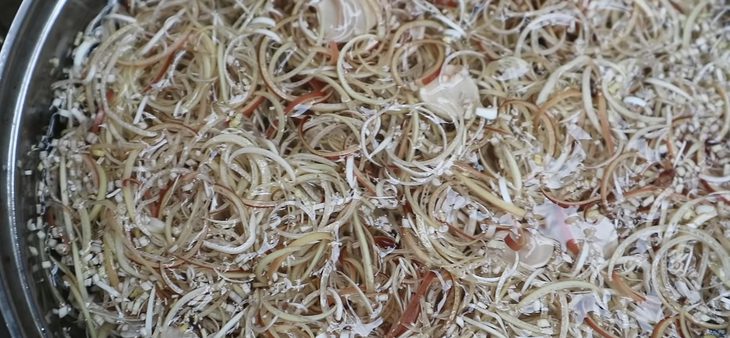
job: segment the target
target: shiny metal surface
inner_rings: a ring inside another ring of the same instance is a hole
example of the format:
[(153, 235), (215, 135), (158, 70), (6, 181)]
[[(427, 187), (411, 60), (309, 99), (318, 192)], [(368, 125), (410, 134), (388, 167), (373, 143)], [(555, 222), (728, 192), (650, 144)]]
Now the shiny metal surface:
[[(106, 1), (90, 0), (61, 0), (35, 1), (25, 0), (19, 9), (0, 53), (0, 155), (3, 159), (0, 177), (0, 257), (0, 308), (8, 324), (11, 337), (64, 337), (60, 322), (49, 312), (55, 305), (48, 296), (49, 284), (38, 267), (40, 262), (29, 254), (28, 245), (37, 245), (38, 238), (28, 231), (26, 225), (27, 221), (36, 217), (35, 204), (37, 153), (31, 151), (33, 145), (37, 144), (46, 130), (50, 115), (49, 108), (52, 95), (49, 84), (62, 77), (60, 70), (68, 59), (68, 53), (76, 33), (85, 27)], [(62, 61), (58, 69), (49, 61), (55, 57)], [(69, 336), (80, 337), (80, 332), (67, 332)], [(32, 170), (32, 174), (27, 175), (27, 170)]]

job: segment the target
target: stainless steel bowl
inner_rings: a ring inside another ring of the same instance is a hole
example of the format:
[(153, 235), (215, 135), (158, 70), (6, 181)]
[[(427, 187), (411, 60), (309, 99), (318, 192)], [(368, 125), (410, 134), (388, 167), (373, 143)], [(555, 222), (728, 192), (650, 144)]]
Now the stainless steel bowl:
[[(51, 309), (57, 305), (48, 294), (52, 285), (40, 267), (39, 259), (30, 255), (29, 246), (38, 244), (38, 237), (27, 229), (26, 223), (37, 216), (36, 208), (37, 154), (31, 150), (46, 132), (50, 115), (49, 108), (52, 96), (50, 84), (62, 77), (61, 68), (67, 63), (69, 50), (78, 31), (82, 30), (104, 5), (106, 1), (94, 0), (65, 0), (31, 1), (25, 0), (21, 6), (7, 36), (0, 55), (0, 153), (2, 157), (2, 172), (0, 178), (0, 234), (0, 306), (12, 337), (42, 337), (83, 336), (83, 330), (65, 332), (62, 328), (67, 325), (51, 314)], [(55, 58), (61, 61), (57, 67), (50, 61)]]

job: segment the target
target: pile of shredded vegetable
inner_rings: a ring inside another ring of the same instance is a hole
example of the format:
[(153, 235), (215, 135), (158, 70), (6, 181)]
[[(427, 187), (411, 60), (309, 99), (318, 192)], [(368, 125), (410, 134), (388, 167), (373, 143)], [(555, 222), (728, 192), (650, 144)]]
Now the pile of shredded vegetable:
[(56, 94), (52, 110), (63, 131), (47, 140), (41, 152), (40, 217), (31, 226), (43, 240), (45, 250), (36, 250), (49, 274), (59, 276), (54, 317), (76, 318), (90, 337), (650, 337), (723, 336), (730, 326), (730, 9), (722, 0), (549, 1), (395, 0), (112, 0), (77, 38), (64, 79), (52, 85)]

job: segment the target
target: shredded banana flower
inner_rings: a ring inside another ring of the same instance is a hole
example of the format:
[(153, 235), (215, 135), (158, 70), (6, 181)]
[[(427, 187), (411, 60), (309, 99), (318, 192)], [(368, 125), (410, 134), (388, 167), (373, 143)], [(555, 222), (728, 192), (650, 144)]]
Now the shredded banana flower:
[(614, 1), (340, 0), (122, 0), (110, 2), (76, 39), (63, 80), (54, 84), (53, 121), (58, 130), (42, 147), (41, 211), (33, 229), (40, 232), (45, 270), (58, 284), (55, 318), (70, 316), (92, 337), (666, 337), (724, 336), (730, 326), (730, 26), (727, 3), (717, 0), (691, 1), (659, 0)]

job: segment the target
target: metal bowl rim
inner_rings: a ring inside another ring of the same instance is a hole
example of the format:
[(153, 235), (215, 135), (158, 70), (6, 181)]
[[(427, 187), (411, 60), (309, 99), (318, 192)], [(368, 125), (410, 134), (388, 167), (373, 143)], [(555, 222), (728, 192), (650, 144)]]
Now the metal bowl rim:
[[(14, 86), (7, 83), (12, 72), (23, 72), (21, 84), (14, 84), (18, 89), (13, 93), (0, 93), (0, 99), (10, 98), (1, 104), (8, 108), (1, 114), (11, 114), (10, 118), (3, 117), (3, 121), (11, 120), (11, 125), (1, 127), (6, 131), (2, 137), (2, 175), (0, 182), (6, 183), (2, 186), (4, 190), (0, 195), (0, 224), (10, 235), (10, 245), (13, 254), (10, 261), (6, 261), (4, 256), (0, 264), (0, 309), (11, 337), (23, 337), (29, 334), (46, 336), (48, 332), (45, 320), (36, 305), (30, 281), (21, 276), (22, 269), (26, 269), (28, 265), (20, 250), (20, 246), (23, 239), (19, 237), (16, 210), (16, 186), (15, 182), (18, 138), (21, 126), (20, 122), (31, 73), (34, 68), (33, 59), (37, 59), (41, 42), (46, 39), (38, 39), (25, 47), (20, 45), (24, 42), (20, 39), (24, 28), (28, 26), (35, 1), (22, 1), (0, 51), (0, 88), (7, 90)], [(12, 70), (12, 56), (21, 48), (32, 50), (30, 59), (23, 64), (27, 67), (23, 70)], [(14, 294), (9, 287), (9, 277), (7, 272), (15, 270), (18, 275), (15, 281), (21, 284), (22, 294)], [(36, 332), (22, 325), (22, 317), (31, 316), (36, 326)], [(45, 21), (39, 31), (39, 37), (47, 36), (50, 23)], [(48, 18), (54, 18), (64, 1), (59, 1), (50, 12)], [(22, 314), (16, 307), (21, 302), (30, 312)]]

